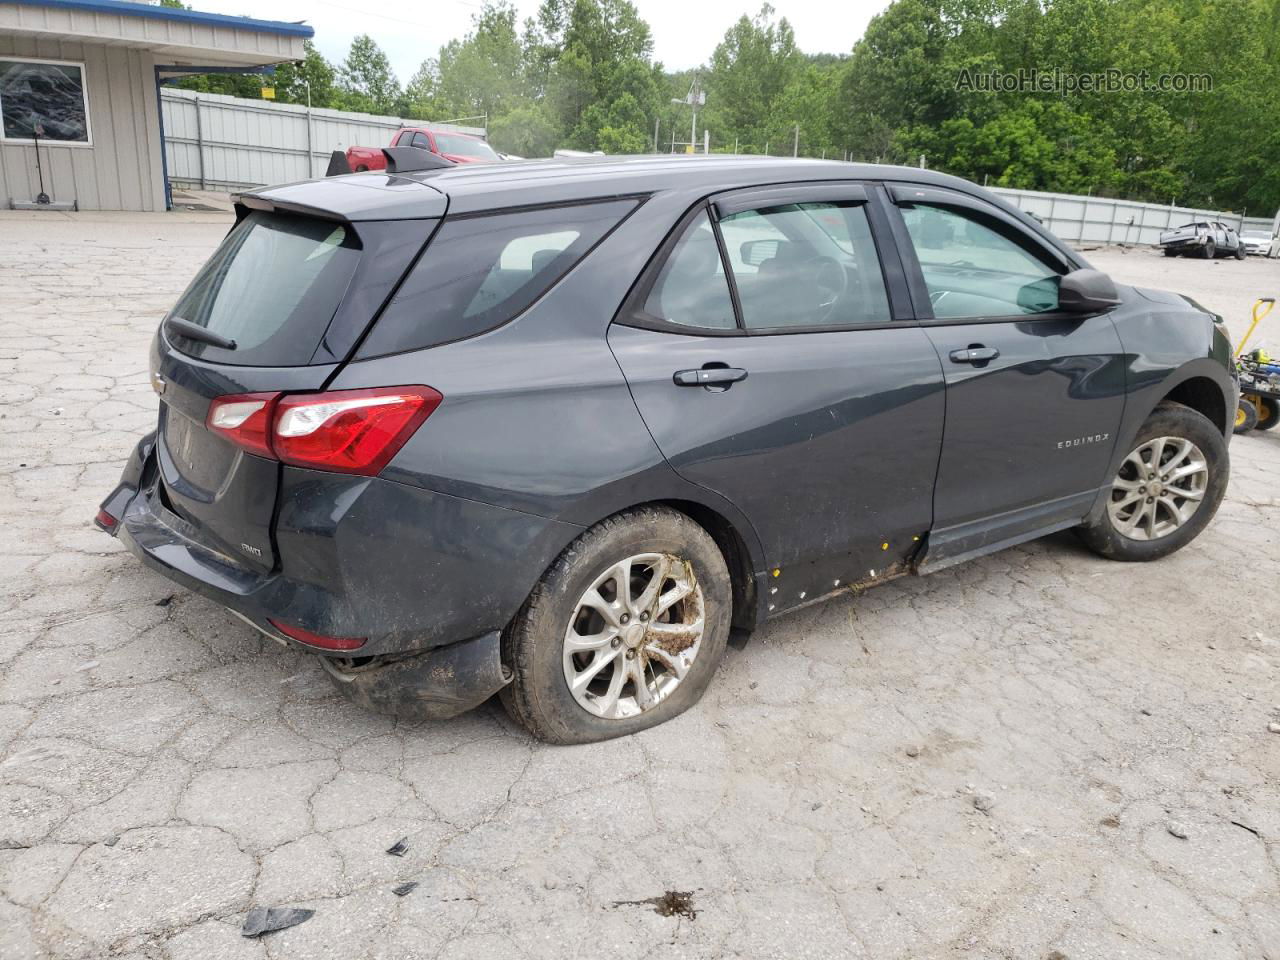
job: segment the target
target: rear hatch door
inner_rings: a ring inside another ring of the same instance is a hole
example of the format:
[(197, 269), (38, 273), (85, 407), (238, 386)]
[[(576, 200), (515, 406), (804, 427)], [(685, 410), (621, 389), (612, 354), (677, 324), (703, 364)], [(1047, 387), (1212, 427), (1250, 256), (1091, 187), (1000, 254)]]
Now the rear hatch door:
[(238, 222), (162, 323), (152, 347), (152, 379), (161, 399), (156, 447), (159, 495), (175, 526), (186, 536), (246, 568), (266, 573), (276, 564), (271, 530), (280, 478), (279, 462), (247, 451), (206, 426), (212, 401), (229, 396), (307, 392), (323, 390), (430, 234), (434, 220), (352, 222), (259, 204), (260, 209), (241, 208)]

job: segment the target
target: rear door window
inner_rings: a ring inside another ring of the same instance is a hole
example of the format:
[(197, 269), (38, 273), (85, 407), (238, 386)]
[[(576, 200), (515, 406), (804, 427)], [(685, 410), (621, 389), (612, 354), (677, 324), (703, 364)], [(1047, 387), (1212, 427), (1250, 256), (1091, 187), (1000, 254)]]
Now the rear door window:
[(531, 305), (634, 209), (638, 201), (632, 199), (446, 219), (375, 325), (359, 352), (360, 359), (422, 348), (474, 336), (508, 322)]
[(734, 273), (745, 328), (750, 331), (855, 326), (890, 322), (891, 318), (885, 283), (863, 203), (809, 202), (746, 210), (721, 219), (720, 228)]
[(359, 241), (350, 227), (328, 220), (255, 211), (237, 223), (176, 304), (169, 314), (236, 342), (234, 351), (182, 337), (168, 327), (167, 336), (186, 354), (239, 365), (260, 366), (294, 366), (308, 363), (348, 288), (360, 257)]

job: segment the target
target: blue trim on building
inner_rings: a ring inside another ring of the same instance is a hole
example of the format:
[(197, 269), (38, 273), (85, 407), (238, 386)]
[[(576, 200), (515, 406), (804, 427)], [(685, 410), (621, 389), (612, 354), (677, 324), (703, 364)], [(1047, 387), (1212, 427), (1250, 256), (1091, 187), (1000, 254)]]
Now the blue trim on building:
[(310, 38), (314, 36), (314, 28), (304, 24), (264, 20), (151, 5), (120, 0), (5, 0), (21, 6), (76, 9), (88, 12), (130, 16), (156, 20), (167, 20), (211, 26)]

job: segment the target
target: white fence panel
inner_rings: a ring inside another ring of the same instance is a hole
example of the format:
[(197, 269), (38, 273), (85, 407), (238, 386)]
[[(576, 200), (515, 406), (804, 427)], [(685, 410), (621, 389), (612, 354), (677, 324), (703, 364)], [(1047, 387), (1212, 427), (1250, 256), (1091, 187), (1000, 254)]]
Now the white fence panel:
[(991, 191), (1022, 210), (1036, 214), (1053, 233), (1068, 243), (1081, 244), (1125, 243), (1130, 244), (1156, 244), (1161, 232), (1197, 220), (1218, 220), (1239, 230), (1250, 229), (1272, 231), (1274, 220), (1270, 217), (1246, 217), (1234, 213), (1120, 200), (994, 187)]
[[(425, 121), (283, 104), (164, 87), (161, 99), (169, 180), (174, 186), (216, 190), (229, 190), (305, 179), (323, 174), (332, 152), (354, 146), (382, 146), (388, 144), (392, 133), (404, 125), (420, 124)], [(482, 128), (432, 123), (433, 127), (483, 134)]]

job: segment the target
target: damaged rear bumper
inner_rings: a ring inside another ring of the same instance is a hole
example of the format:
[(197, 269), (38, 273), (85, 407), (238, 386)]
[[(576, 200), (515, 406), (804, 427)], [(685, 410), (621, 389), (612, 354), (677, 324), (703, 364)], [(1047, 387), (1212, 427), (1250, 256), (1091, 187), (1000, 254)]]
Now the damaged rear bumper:
[(511, 681), (512, 675), (500, 658), (500, 633), (492, 632), (474, 638), (434, 649), (418, 655), (398, 659), (366, 658), (348, 659), (320, 657), (321, 663), (342, 692), (356, 704), (371, 711), (407, 718), (443, 719), (455, 716), (479, 705)]

